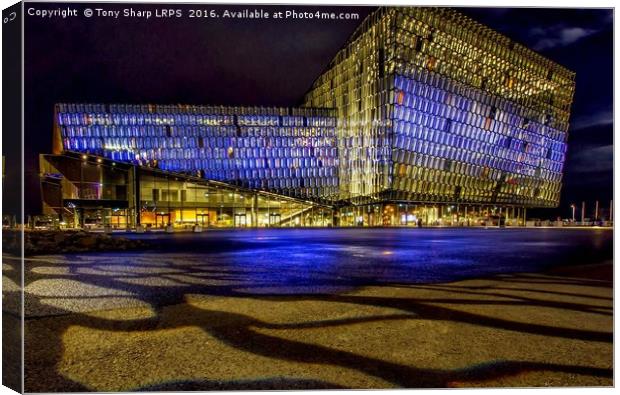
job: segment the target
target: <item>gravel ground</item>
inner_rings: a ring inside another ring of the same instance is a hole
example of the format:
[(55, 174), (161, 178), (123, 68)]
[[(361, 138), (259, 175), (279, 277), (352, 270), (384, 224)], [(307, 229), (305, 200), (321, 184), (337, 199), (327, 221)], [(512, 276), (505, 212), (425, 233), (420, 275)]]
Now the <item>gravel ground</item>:
[(610, 281), (579, 278), (573, 273), (570, 277), (559, 275), (526, 274), (432, 285), (369, 287), (335, 295), (229, 297), (186, 294), (185, 303), (161, 308), (131, 307), (95, 312), (32, 319), (26, 320), (26, 391), (85, 391), (269, 389), (446, 387), (603, 386), (612, 386), (612, 290)]
[[(521, 233), (500, 231), (404, 232), (388, 230), (375, 236), (367, 232), (225, 232), (162, 240), (156, 251), (38, 256), (26, 260), (26, 392), (79, 391), (381, 388), (501, 386), (610, 386), (612, 382), (612, 297), (611, 232), (558, 230)], [(10, 301), (18, 289), (17, 262), (6, 258), (3, 264), (5, 301)]]

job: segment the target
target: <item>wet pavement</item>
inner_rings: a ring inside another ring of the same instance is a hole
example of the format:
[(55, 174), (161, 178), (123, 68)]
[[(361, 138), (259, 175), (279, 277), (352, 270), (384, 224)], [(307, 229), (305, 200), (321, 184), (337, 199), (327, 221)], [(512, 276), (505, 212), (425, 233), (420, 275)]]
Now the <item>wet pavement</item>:
[[(549, 266), (594, 263), (612, 259), (613, 232), (607, 229), (499, 229), (495, 228), (481, 229), (436, 228), (416, 229), (393, 228), (389, 229), (285, 229), (220, 231), (197, 234), (181, 233), (172, 235), (166, 234), (132, 235), (151, 242), (163, 253), (183, 251), (194, 255), (223, 257), (231, 266), (243, 267), (264, 266), (267, 271), (284, 275), (292, 268), (302, 269), (309, 275), (316, 272), (328, 273), (356, 284), (361, 283), (365, 285), (397, 282), (412, 283), (444, 282), (509, 272), (546, 270)], [(268, 281), (273, 279), (262, 278), (257, 280)]]
[(330, 294), (344, 292), (363, 286), (405, 284), (443, 283), (471, 278), (481, 278), (503, 273), (540, 272), (554, 266), (565, 266), (604, 262), (612, 259), (612, 231), (600, 229), (279, 229), (212, 231), (199, 234), (184, 233), (131, 235), (148, 241), (153, 247), (147, 251), (67, 254), (32, 257), (26, 261), (26, 315), (41, 316), (133, 306), (161, 306), (182, 303), (188, 293), (218, 296)]
[[(462, 387), (613, 386), (613, 333), (612, 230), (587, 229), (274, 229), (268, 230), (211, 231), (200, 234), (160, 234), (132, 235), (149, 241), (153, 248), (143, 251), (29, 256), (25, 262), (25, 387), (28, 392), (179, 390), (219, 390)], [(5, 302), (20, 298), (14, 280), (21, 261), (3, 256)], [(5, 320), (18, 316), (7, 311)]]

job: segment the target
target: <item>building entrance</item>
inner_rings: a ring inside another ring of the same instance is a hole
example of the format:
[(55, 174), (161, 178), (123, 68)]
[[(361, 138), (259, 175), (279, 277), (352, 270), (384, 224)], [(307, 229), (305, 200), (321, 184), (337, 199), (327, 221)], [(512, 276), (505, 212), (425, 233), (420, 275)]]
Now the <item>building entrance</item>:
[(275, 227), (280, 226), (281, 222), (281, 215), (276, 213), (270, 213), (269, 218), (269, 226), (272, 227), (277, 226)]
[(155, 227), (158, 228), (162, 228), (170, 224), (170, 214), (157, 213), (155, 219)]
[(234, 226), (237, 227), (246, 227), (247, 225), (247, 218), (246, 214), (235, 214), (234, 217)]
[(209, 214), (196, 214), (196, 220), (197, 224), (203, 227), (208, 227), (210, 223), (209, 220)]

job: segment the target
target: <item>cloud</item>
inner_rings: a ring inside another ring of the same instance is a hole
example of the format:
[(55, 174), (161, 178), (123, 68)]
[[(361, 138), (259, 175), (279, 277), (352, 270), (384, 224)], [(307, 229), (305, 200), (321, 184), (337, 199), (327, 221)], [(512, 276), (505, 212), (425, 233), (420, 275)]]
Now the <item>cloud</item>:
[(570, 160), (572, 170), (576, 173), (593, 173), (613, 170), (613, 163), (614, 145), (605, 145), (603, 146), (595, 146), (580, 150), (574, 154)]
[(530, 36), (537, 40), (533, 46), (533, 49), (537, 51), (541, 51), (558, 47), (564, 47), (572, 44), (582, 39), (597, 33), (603, 29), (597, 29), (574, 26), (567, 26), (563, 24), (558, 24), (546, 28), (538, 27), (531, 29)]
[(531, 46), (534, 50), (541, 51), (556, 48), (569, 46), (588, 37), (598, 33), (607, 29), (613, 28), (613, 23), (614, 17), (611, 9), (606, 12), (589, 13), (578, 19), (572, 18), (571, 21), (566, 20), (562, 22), (546, 25), (544, 21), (537, 26), (530, 29), (527, 33)]
[(571, 122), (571, 127), (570, 129), (572, 132), (596, 126), (612, 125), (614, 120), (613, 112), (613, 108), (607, 108), (594, 113), (584, 114), (577, 117)]

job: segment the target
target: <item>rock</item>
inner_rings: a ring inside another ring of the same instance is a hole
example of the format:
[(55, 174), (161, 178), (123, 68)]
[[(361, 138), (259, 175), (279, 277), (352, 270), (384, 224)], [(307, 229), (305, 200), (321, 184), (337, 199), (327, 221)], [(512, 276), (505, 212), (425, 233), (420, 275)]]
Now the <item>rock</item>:
[[(65, 231), (47, 231), (29, 230), (24, 232), (24, 252), (26, 255), (83, 252), (125, 250), (141, 248), (149, 245), (139, 240), (132, 240), (121, 237), (112, 236), (104, 234), (89, 233), (82, 231), (67, 230)], [(3, 248), (5, 252), (15, 255), (21, 255), (21, 231), (3, 230)]]
[(78, 243), (79, 246), (89, 248), (89, 247), (93, 247), (96, 245), (97, 241), (97, 240), (96, 236), (88, 236), (80, 239)]

